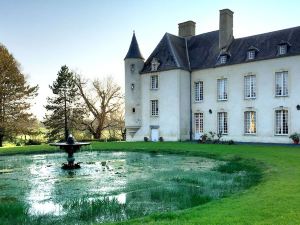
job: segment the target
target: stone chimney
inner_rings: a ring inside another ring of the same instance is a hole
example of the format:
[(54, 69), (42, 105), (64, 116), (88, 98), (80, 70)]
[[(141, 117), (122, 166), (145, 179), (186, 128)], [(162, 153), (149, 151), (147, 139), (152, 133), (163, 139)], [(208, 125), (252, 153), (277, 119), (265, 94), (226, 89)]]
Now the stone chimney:
[(179, 30), (178, 31), (178, 36), (183, 37), (187, 37), (194, 36), (195, 34), (195, 25), (196, 23), (192, 21), (185, 21), (187, 22), (179, 23), (178, 26)]
[(219, 27), (219, 48), (222, 49), (227, 49), (233, 39), (233, 13), (231, 10), (227, 9), (222, 9), (224, 10), (220, 10)]

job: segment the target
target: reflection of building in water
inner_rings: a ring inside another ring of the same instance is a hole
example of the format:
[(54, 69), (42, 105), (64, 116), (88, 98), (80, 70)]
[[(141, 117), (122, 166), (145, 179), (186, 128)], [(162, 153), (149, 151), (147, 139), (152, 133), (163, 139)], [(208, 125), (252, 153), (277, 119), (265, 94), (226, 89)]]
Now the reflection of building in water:
[(250, 142), (271, 142), (286, 143), (290, 142), (289, 135), (294, 132), (300, 132), (300, 120), (296, 119), (300, 113), (300, 103), (298, 91), (300, 87), (300, 27), (296, 27), (242, 38), (233, 38), (233, 12), (228, 9), (220, 10), (220, 21), (218, 30), (196, 35), (194, 21), (189, 21), (179, 24), (178, 36), (166, 33), (145, 62), (134, 34), (125, 60), (125, 123), (127, 134), (125, 138), (129, 141), (141, 141), (148, 138), (153, 141), (161, 139), (171, 141), (191, 139), (198, 139), (205, 133), (214, 132), (223, 134), (223, 139)]

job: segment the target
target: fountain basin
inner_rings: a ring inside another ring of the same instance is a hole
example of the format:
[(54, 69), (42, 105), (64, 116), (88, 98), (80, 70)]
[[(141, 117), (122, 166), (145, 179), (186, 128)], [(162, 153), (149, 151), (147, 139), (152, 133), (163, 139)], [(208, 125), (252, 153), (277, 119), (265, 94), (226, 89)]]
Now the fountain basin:
[(74, 153), (80, 150), (81, 146), (91, 145), (90, 144), (89, 142), (77, 142), (74, 137), (70, 134), (66, 142), (64, 143), (59, 143), (61, 142), (55, 143), (51, 143), (48, 145), (52, 146), (56, 146), (63, 150), (68, 154), (67, 161), (69, 163), (63, 163), (62, 165), (62, 169), (70, 170), (74, 169), (78, 169), (81, 168), (80, 165), (80, 163), (75, 163)]

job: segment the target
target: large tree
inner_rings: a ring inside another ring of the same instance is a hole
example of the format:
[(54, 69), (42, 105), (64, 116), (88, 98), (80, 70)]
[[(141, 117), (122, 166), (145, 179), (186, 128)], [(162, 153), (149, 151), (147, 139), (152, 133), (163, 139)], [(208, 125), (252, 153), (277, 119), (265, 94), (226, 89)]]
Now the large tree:
[(37, 95), (38, 86), (31, 87), (27, 82), (25, 77), (20, 70), (20, 65), (13, 56), (14, 55), (10, 54), (6, 47), (0, 44), (0, 147), (2, 147), (3, 142), (4, 138), (12, 137), (22, 133), (23, 129), (24, 121), (31, 121), (32, 114), (28, 112), (31, 106), (31, 99)]
[(84, 106), (80, 96), (78, 88), (75, 84), (75, 80), (74, 73), (70, 71), (68, 67), (65, 65), (61, 67), (61, 68), (57, 75), (57, 79), (49, 86), (54, 96), (47, 98), (47, 104), (45, 107), (47, 111), (43, 122), (45, 126), (49, 131), (47, 135), (50, 140), (56, 140), (67, 139), (68, 136), (71, 130), (72, 131), (80, 130), (82, 122), (85, 112)]
[(89, 112), (89, 117), (85, 118), (84, 124), (87, 130), (92, 134), (95, 139), (101, 139), (103, 131), (111, 128), (116, 125), (116, 120), (111, 117), (116, 114), (121, 107), (123, 100), (123, 95), (121, 91), (121, 87), (114, 81), (112, 77), (107, 77), (102, 80), (97, 79), (92, 82), (91, 89), (88, 90), (88, 82), (83, 80), (80, 76), (77, 76), (76, 83), (79, 89), (81, 95), (84, 101)]
[(124, 116), (125, 111), (124, 109), (124, 105), (121, 105), (118, 110), (109, 114), (108, 119), (108, 124), (110, 124), (110, 126), (108, 130), (109, 138), (114, 139), (123, 139), (123, 135), (125, 131), (125, 120)]

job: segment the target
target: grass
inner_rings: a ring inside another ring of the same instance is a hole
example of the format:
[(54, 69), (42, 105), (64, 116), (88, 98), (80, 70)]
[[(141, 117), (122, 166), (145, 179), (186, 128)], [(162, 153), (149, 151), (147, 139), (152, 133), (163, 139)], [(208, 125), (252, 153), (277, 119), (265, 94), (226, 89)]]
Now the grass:
[(8, 147), (0, 147), (0, 157), (1, 155), (5, 155), (24, 154), (32, 154), (45, 153), (49, 153), (58, 152), (59, 150), (58, 148), (51, 146), (50, 146), (46, 144), (42, 144), (43, 145), (20, 146)]
[[(217, 145), (185, 143), (142, 143), (93, 143), (92, 150), (101, 150), (140, 151), (170, 153), (176, 153), (209, 157), (220, 159), (233, 159), (233, 163), (225, 167), (219, 167), (218, 170), (229, 173), (238, 170), (240, 162), (246, 163), (249, 159), (254, 159), (259, 168), (262, 164), (264, 168), (264, 174), (262, 182), (241, 193), (235, 194), (228, 197), (206, 203), (197, 207), (168, 213), (158, 213), (146, 217), (118, 223), (119, 224), (227, 224), (271, 224), (279, 224), (290, 225), (300, 224), (300, 154), (300, 147), (290, 146), (236, 145)], [(56, 151), (54, 148), (46, 146), (35, 146), (33, 147), (9, 148), (0, 148), (0, 154), (21, 153), (41, 152), (43, 150), (50, 152)]]

